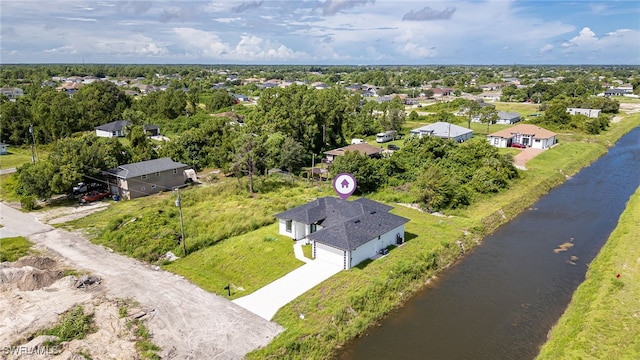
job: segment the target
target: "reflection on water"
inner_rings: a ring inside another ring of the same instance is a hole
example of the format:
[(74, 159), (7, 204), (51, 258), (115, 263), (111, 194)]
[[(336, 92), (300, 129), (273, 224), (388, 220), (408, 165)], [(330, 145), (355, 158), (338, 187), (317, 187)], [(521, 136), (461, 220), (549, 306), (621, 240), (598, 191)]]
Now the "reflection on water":
[(536, 356), (550, 329), (564, 311), (576, 287), (583, 281), (587, 268), (614, 228), (627, 200), (640, 184), (640, 127), (624, 137), (604, 156), (559, 187), (555, 189), (525, 212), (487, 238), (458, 265), (443, 272), (440, 277), (405, 305), (388, 316), (381, 325), (368, 330), (367, 334), (350, 344), (339, 357), (346, 359), (531, 359)]

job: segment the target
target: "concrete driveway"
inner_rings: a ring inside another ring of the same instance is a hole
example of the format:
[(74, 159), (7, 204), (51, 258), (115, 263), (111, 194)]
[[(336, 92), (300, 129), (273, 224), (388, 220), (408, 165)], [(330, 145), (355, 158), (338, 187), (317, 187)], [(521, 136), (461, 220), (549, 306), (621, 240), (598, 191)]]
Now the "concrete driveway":
[(233, 300), (233, 302), (261, 317), (266, 320), (270, 320), (280, 308), (304, 293), (342, 270), (343, 267), (320, 260), (312, 260), (281, 278), (265, 286), (249, 295)]

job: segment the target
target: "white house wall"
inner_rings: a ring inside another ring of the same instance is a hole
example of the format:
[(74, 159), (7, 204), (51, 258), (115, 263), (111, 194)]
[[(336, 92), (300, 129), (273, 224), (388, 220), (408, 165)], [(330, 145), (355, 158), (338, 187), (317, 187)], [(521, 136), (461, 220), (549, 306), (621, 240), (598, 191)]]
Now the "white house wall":
[(104, 137), (109, 138), (113, 137), (112, 132), (101, 130), (96, 129), (96, 136), (100, 137)]
[(489, 144), (495, 147), (502, 148), (507, 148), (508, 146), (508, 140), (504, 138), (500, 137), (492, 137), (490, 136), (486, 138)]
[(359, 263), (376, 255), (380, 249), (396, 244), (396, 237), (398, 233), (404, 240), (404, 225), (401, 226), (390, 231), (384, 234), (379, 238), (373, 239), (350, 252), (349, 268), (353, 267), (359, 264)]

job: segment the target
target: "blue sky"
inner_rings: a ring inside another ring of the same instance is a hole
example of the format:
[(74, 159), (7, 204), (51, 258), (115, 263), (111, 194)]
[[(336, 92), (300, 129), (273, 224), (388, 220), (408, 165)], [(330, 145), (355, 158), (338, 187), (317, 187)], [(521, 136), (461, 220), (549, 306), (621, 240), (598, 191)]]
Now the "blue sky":
[(640, 65), (640, 1), (530, 1), (496, 0), (451, 1), (389, 0), (265, 0), (133, 1), (1, 0), (0, 5), (0, 63), (177, 63), (216, 64), (342, 64), (365, 65), (394, 64), (625, 64)]

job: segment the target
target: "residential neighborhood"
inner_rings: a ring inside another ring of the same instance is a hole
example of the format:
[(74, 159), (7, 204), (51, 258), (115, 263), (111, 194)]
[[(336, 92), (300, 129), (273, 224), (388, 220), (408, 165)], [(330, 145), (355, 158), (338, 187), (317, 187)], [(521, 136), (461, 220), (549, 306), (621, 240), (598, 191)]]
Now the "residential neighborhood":
[[(24, 240), (51, 247), (88, 273), (105, 281), (81, 286), (142, 300), (125, 319), (140, 317), (157, 344), (174, 344), (182, 355), (192, 344), (168, 325), (176, 321), (183, 330), (205, 318), (202, 328), (189, 331), (208, 337), (193, 341), (200, 356), (211, 341), (219, 352), (225, 347), (257, 359), (300, 345), (322, 348), (314, 358), (329, 358), (345, 341), (327, 338), (326, 327), (350, 333), (355, 322), (374, 323), (402, 304), (446, 269), (461, 260), (489, 234), (531, 207), (531, 202), (573, 174), (565, 164), (588, 163), (599, 150), (581, 151), (616, 139), (640, 111), (631, 98), (640, 81), (636, 68), (617, 72), (604, 68), (592, 73), (573, 68), (521, 67), (383, 67), (364, 70), (358, 67), (132, 66), (87, 65), (84, 71), (51, 65), (45, 77), (28, 67), (34, 74), (3, 83), (2, 122), (0, 165), (15, 172), (3, 176), (2, 206), (22, 209), (11, 213), (11, 223), (2, 223), (11, 233), (23, 234), (11, 224), (27, 223)], [(346, 197), (334, 188), (331, 181), (346, 173), (354, 179), (354, 188)], [(256, 341), (245, 347), (234, 347), (248, 331)], [(168, 357), (173, 349), (160, 346), (153, 353)], [(564, 265), (578, 262), (568, 250)], [(184, 293), (186, 309), (180, 309), (178, 292)], [(41, 288), (60, 286), (63, 277)], [(234, 322), (243, 324), (241, 333), (232, 330)], [(88, 309), (93, 298), (79, 301)], [(12, 298), (16, 306), (30, 306)], [(609, 91), (612, 85), (626, 94)], [(170, 290), (154, 287), (153, 280)], [(277, 337), (290, 332), (293, 339)], [(116, 280), (110, 267), (119, 269)], [(575, 77), (587, 85), (577, 87)], [(535, 167), (526, 163), (536, 157)]]

